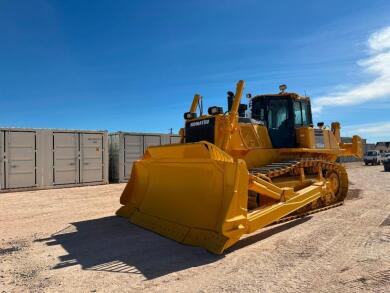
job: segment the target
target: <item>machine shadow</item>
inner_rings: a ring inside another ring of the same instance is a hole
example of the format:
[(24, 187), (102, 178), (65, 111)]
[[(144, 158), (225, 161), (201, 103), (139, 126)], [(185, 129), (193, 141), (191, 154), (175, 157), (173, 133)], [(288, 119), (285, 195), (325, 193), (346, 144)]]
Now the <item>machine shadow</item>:
[(353, 200), (360, 199), (362, 198), (361, 193), (362, 193), (362, 189), (349, 189), (348, 193), (346, 197), (346, 200)]
[(59, 257), (60, 262), (53, 269), (57, 269), (80, 264), (83, 269), (100, 271), (124, 273), (141, 274), (148, 279), (156, 278), (174, 272), (210, 263), (222, 258), (223, 256), (213, 255), (204, 249), (183, 245), (131, 224), (127, 219), (114, 216), (73, 223), (69, 227), (54, 234), (48, 238), (36, 240), (49, 246), (54, 245), (61, 245), (69, 254)]
[(304, 216), (306, 217), (299, 218), (295, 220), (284, 223), (278, 224), (274, 226), (271, 226), (267, 229), (258, 233), (243, 238), (238, 242), (234, 245), (226, 250), (226, 254), (231, 253), (237, 250), (253, 244), (263, 240), (283, 231), (287, 230), (303, 223), (311, 219), (313, 217), (311, 216)]
[[(67, 254), (59, 257), (59, 263), (52, 269), (58, 269), (75, 265), (79, 265), (86, 270), (136, 274), (141, 274), (148, 279), (152, 279), (189, 268), (208, 264), (222, 259), (225, 255), (214, 255), (202, 248), (183, 245), (171, 240), (131, 224), (127, 219), (114, 216), (72, 223), (69, 227), (57, 232), (50, 237), (36, 240), (49, 246), (60, 245), (66, 250)], [(262, 232), (246, 237), (225, 252), (228, 254), (300, 224), (310, 219), (310, 217), (306, 217), (272, 227)]]

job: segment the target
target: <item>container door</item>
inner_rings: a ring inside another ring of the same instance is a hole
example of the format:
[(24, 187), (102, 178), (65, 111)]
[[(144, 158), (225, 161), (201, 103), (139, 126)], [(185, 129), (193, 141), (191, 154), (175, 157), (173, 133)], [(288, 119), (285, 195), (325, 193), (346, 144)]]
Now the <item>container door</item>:
[(170, 144), (176, 144), (180, 143), (181, 139), (181, 137), (179, 136), (170, 136)]
[(145, 135), (144, 138), (144, 152), (146, 152), (147, 148), (150, 146), (157, 146), (161, 145), (161, 136), (157, 135)]
[(4, 142), (5, 142), (4, 137), (5, 133), (2, 131), (0, 131), (0, 189), (4, 189), (5, 188), (4, 175), (4, 170), (5, 170), (4, 166), (5, 162), (4, 161), (5, 156), (4, 149), (5, 151)]
[(98, 133), (99, 134), (84, 134), (86, 133), (80, 135), (81, 163), (81, 182), (86, 183), (99, 182), (103, 180), (103, 159), (104, 155), (103, 144), (103, 135)]
[(141, 158), (143, 154), (143, 136), (141, 135), (137, 135), (125, 134), (124, 137), (124, 175), (125, 179), (129, 179), (131, 174), (132, 167), (134, 162), (135, 161)]
[(5, 136), (6, 142), (6, 188), (15, 188), (32, 187), (36, 185), (36, 132), (20, 131), (8, 131)]
[(53, 180), (54, 184), (74, 184), (79, 182), (79, 159), (78, 134), (74, 133), (53, 133)]

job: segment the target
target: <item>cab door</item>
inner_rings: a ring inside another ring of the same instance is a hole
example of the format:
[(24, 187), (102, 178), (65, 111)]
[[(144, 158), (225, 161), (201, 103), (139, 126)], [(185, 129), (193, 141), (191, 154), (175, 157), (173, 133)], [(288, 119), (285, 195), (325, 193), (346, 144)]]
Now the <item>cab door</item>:
[(294, 148), (296, 145), (295, 141), (295, 137), (294, 116), (292, 112), (292, 108), (291, 99), (287, 97), (268, 97), (267, 124), (270, 137), (274, 148)]

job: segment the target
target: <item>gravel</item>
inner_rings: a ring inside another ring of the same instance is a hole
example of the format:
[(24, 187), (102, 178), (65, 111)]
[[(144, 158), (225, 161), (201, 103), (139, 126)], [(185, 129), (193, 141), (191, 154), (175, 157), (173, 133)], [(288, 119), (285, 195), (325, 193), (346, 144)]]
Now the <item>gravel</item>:
[(350, 190), (345, 205), (293, 221), (269, 227), (246, 237), (221, 256), (212, 255), (203, 249), (182, 245), (130, 224), (127, 220), (114, 216), (124, 184), (0, 194), (0, 292), (129, 292), (138, 290), (172, 292), (260, 292), (390, 292), (390, 173), (383, 172), (383, 166), (363, 166), (359, 163), (347, 164), (350, 180)]

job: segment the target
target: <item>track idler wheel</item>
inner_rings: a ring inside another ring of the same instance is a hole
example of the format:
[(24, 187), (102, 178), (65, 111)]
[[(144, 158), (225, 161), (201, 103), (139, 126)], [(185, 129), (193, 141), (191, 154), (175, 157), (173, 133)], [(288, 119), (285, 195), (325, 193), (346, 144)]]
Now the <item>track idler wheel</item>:
[(331, 190), (335, 197), (335, 202), (343, 201), (347, 195), (348, 191), (348, 177), (347, 173), (345, 169), (342, 165), (337, 165), (333, 170), (329, 170), (326, 175), (326, 179), (329, 183), (329, 186)]

